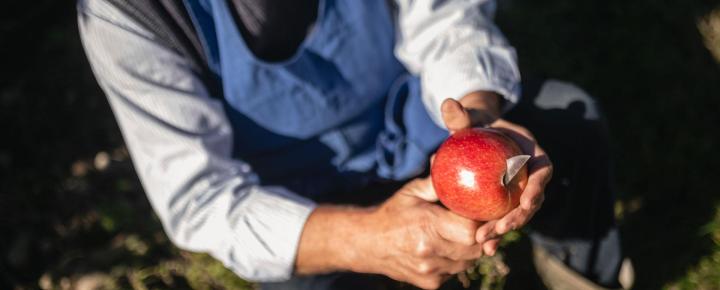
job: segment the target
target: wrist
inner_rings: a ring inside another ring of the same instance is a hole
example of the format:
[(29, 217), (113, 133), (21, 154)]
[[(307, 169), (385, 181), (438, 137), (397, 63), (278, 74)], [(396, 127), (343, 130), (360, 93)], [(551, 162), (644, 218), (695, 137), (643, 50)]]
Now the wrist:
[(340, 271), (354, 271), (358, 268), (362, 251), (358, 236), (363, 233), (364, 226), (372, 210), (365, 208), (337, 206), (320, 206), (315, 209), (306, 222), (300, 241), (296, 262), (296, 274), (316, 274)]

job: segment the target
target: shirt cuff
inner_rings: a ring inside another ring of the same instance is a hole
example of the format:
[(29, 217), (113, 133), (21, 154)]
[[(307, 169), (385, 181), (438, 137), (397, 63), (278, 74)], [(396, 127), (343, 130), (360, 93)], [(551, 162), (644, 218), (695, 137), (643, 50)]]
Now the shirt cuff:
[(503, 113), (508, 111), (519, 101), (521, 93), (520, 74), (515, 61), (516, 57), (514, 49), (507, 46), (478, 48), (465, 45), (453, 53), (447, 53), (442, 57), (427, 64), (421, 75), (423, 101), (433, 119), (440, 127), (444, 128), (440, 107), (443, 100), (450, 98), (458, 100), (469, 93), (480, 90), (496, 92), (502, 96), (506, 101), (502, 109)]
[(231, 214), (230, 220), (234, 222), (235, 240), (239, 245), (236, 259), (231, 259), (229, 267), (237, 274), (247, 279), (260, 282), (283, 281), (288, 279), (293, 275), (295, 260), (302, 232), (307, 219), (316, 206), (314, 202), (280, 187), (265, 187), (253, 186), (243, 202)]

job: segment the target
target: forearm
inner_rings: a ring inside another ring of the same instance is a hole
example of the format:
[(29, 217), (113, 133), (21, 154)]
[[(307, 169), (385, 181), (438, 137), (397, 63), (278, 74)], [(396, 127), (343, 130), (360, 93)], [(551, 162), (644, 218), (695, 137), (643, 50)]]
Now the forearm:
[(219, 100), (211, 97), (185, 59), (147, 37), (151, 33), (138, 26), (126, 15), (105, 1), (88, 1), (79, 1), (79, 24), (84, 46), (95, 75), (108, 98), (148, 197), (171, 240), (180, 248), (209, 253), (242, 278), (252, 281), (277, 281), (289, 279), (292, 274), (298, 244), (305, 222), (315, 206), (311, 201), (280, 187), (259, 186), (257, 177), (249, 165), (232, 157), (233, 133), (242, 135), (242, 132), (234, 132)]
[(356, 265), (360, 251), (357, 236), (364, 228), (372, 209), (366, 208), (343, 206), (326, 206), (317, 207), (309, 217), (305, 224), (301, 237), (295, 263), (295, 273), (302, 275), (325, 273), (337, 271), (350, 271), (357, 270)]
[(420, 76), (422, 83), (422, 99), (433, 119), (439, 126), (443, 125), (440, 107), (443, 101), (448, 98), (457, 100), (480, 91), (495, 92), (505, 101), (498, 106), (498, 113), (486, 111), (490, 116), (484, 123), (492, 121), (518, 101), (520, 96), (520, 75), (517, 64), (515, 51), (492, 21), (496, 2), (492, 0), (461, 0), (427, 1), (397, 0), (399, 11), (397, 26), (399, 35), (395, 54), (412, 73)]

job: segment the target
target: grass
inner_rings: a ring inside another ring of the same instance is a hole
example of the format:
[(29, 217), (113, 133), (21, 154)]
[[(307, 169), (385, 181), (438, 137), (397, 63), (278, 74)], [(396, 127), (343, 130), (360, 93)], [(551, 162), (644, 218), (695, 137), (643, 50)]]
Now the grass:
[[(587, 0), (509, 1), (501, 1), (498, 22), (518, 51), (521, 69), (527, 75), (538, 75), (576, 82), (599, 100), (609, 118), (619, 201), (617, 207), (625, 249), (637, 267), (637, 289), (720, 289), (720, 197), (717, 188), (720, 111), (720, 67), (712, 56), (720, 51), (718, 1), (622, 0), (593, 1)], [(6, 41), (0, 48), (5, 59), (0, 75), (0, 123), (6, 133), (0, 146), (0, 289), (62, 288), (83, 283), (94, 283), (112, 288), (161, 289), (241, 289), (250, 287), (208, 256), (180, 251), (168, 242), (150, 208), (124, 149), (122, 140), (106, 101), (93, 79), (78, 41), (72, 1), (39, 0), (31, 2), (13, 1), (4, 8), (9, 17), (0, 18), (0, 32)], [(528, 254), (526, 237), (504, 248), (511, 271), (505, 285), (511, 289), (531, 289), (526, 282), (533, 279)]]

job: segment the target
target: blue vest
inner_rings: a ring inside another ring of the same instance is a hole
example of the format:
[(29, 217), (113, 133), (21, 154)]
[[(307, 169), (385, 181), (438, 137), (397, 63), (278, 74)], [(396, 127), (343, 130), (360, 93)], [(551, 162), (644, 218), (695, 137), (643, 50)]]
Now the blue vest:
[(356, 190), (378, 179), (405, 180), (425, 170), (429, 155), (448, 134), (433, 123), (421, 102), (419, 80), (409, 75), (393, 54), (394, 42), (394, 26), (385, 0), (320, 0), (317, 20), (311, 32), (292, 57), (284, 61), (270, 63), (257, 58), (246, 45), (225, 0), (184, 0), (208, 57), (210, 69), (221, 79), (225, 110), (234, 132), (234, 157), (250, 163), (264, 185), (280, 185), (313, 199), (335, 192)]

